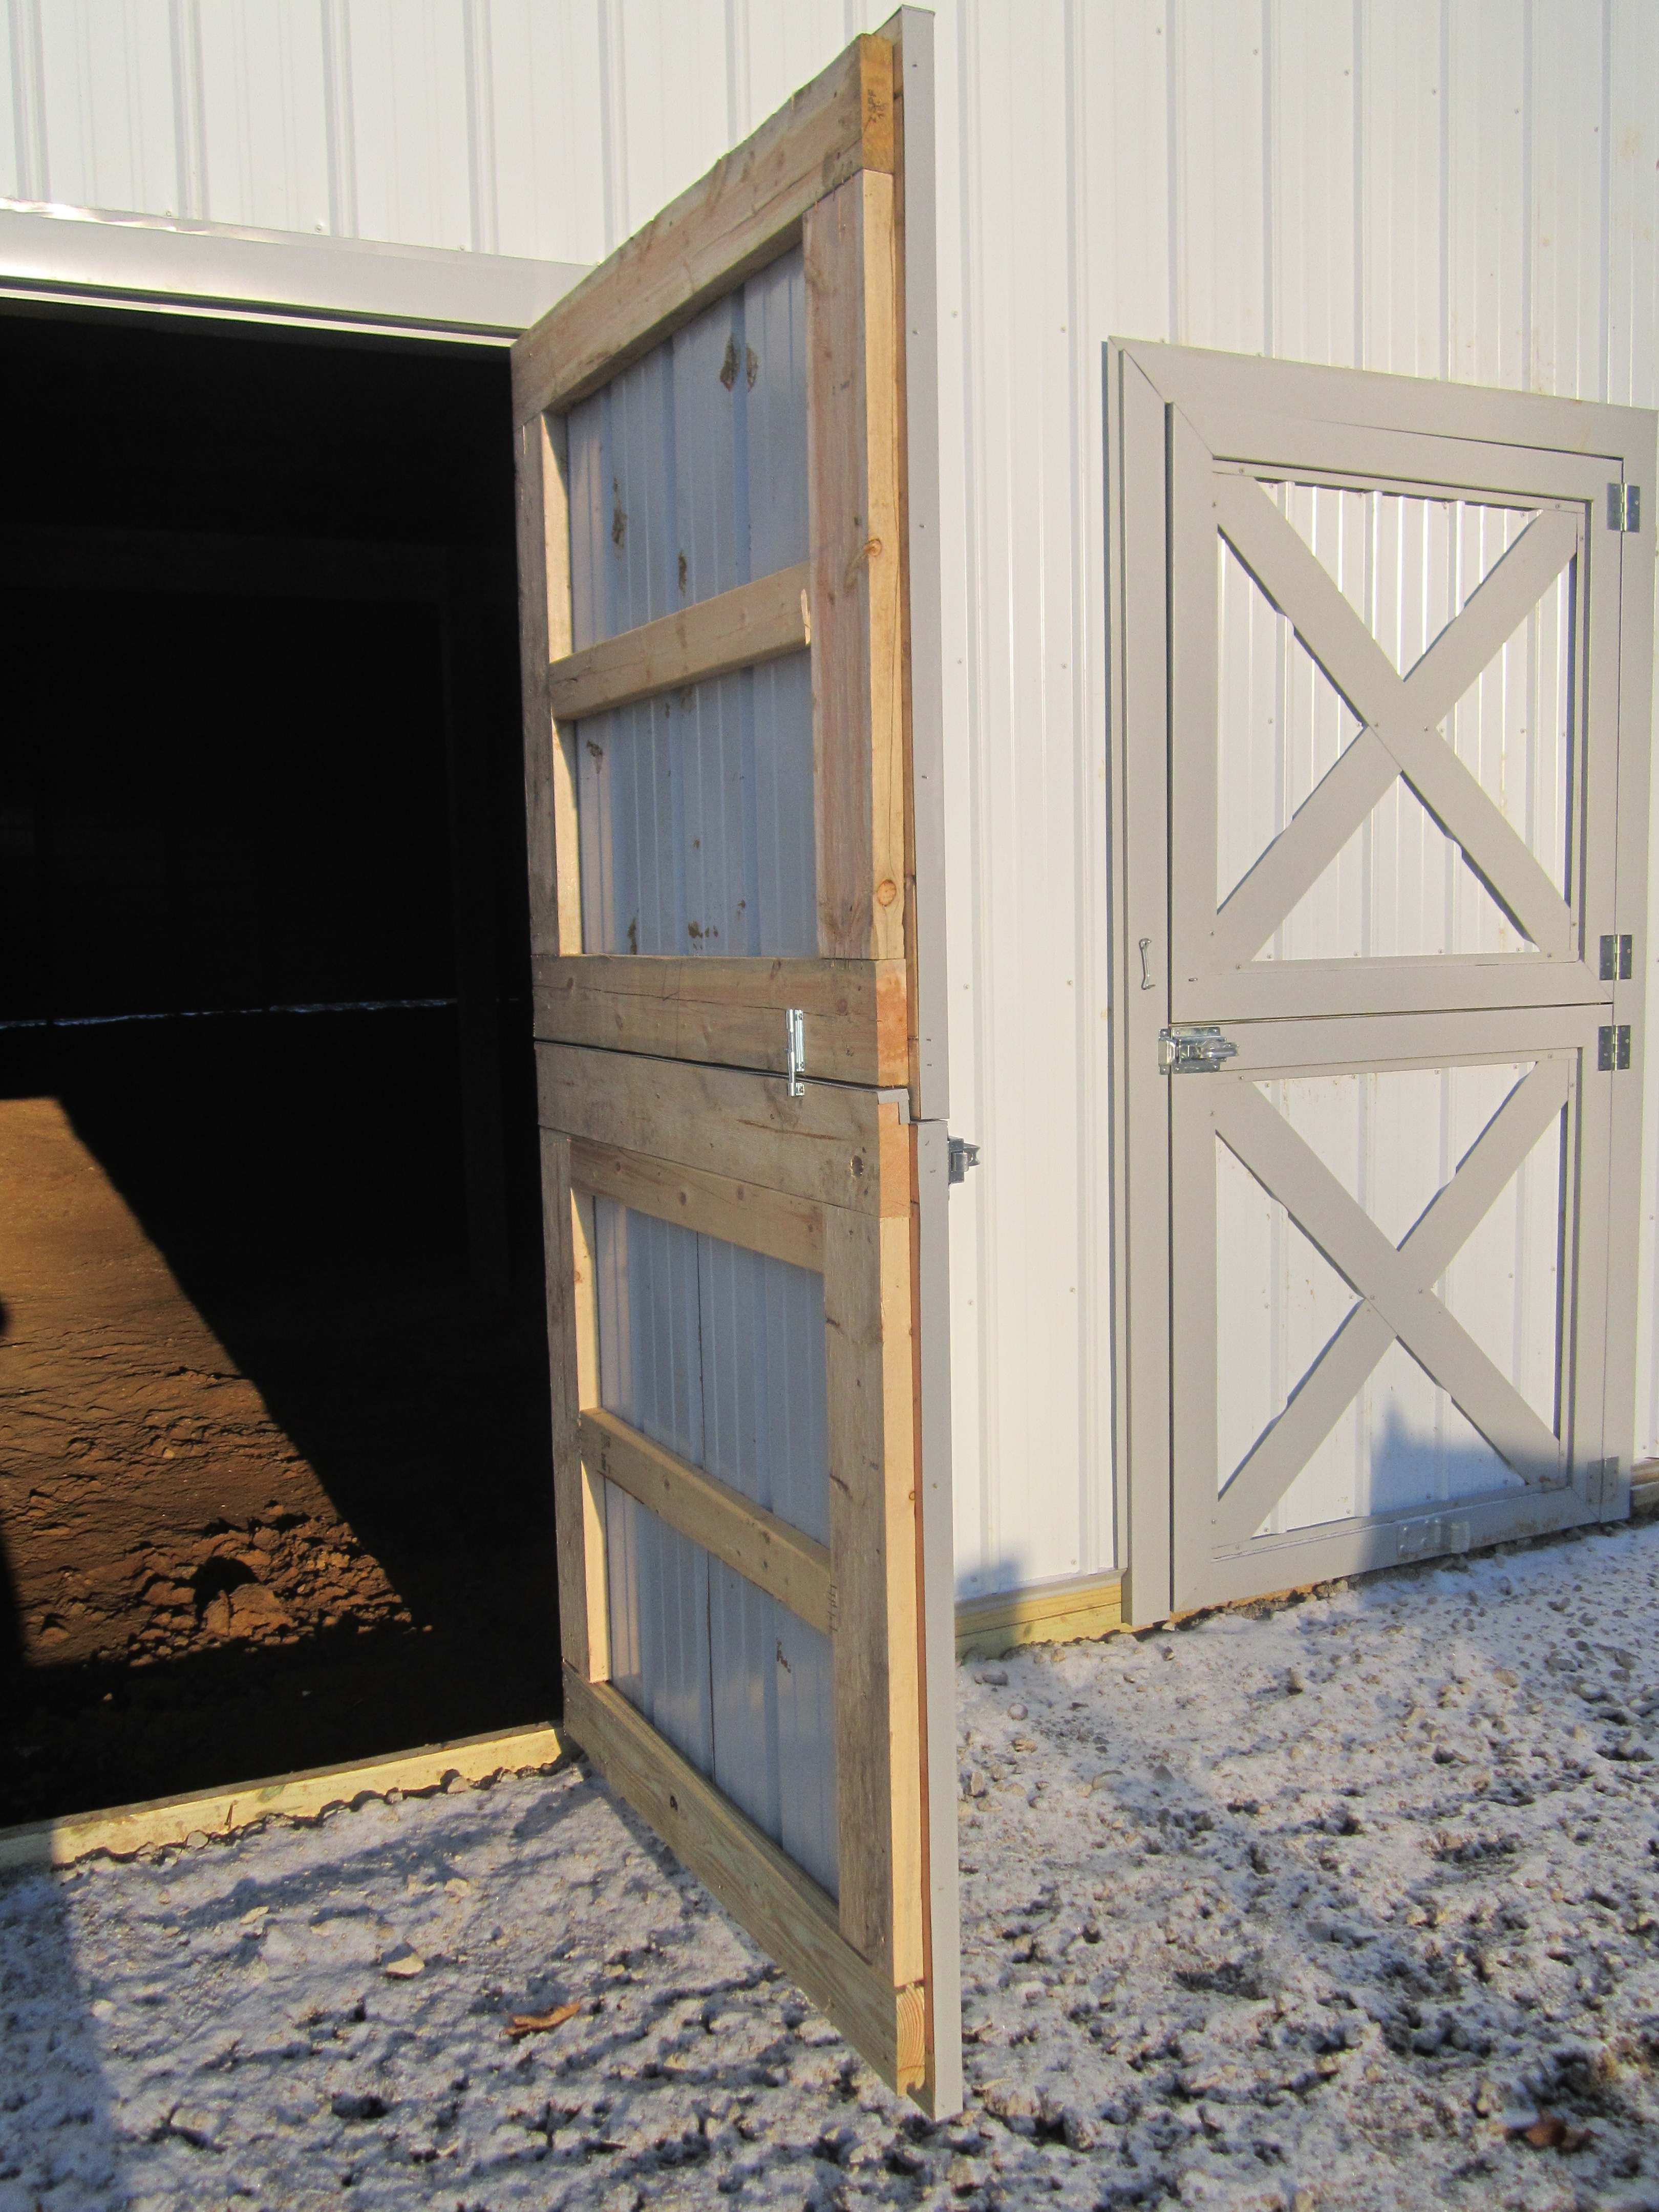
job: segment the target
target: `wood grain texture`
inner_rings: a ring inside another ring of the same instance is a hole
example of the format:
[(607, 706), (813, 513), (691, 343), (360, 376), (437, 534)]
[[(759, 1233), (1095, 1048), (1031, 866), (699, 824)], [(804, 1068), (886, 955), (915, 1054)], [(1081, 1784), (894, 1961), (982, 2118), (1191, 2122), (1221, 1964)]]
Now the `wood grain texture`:
[(743, 278), (792, 246), (811, 204), (862, 169), (890, 171), (893, 159), (890, 52), (878, 39), (863, 35), (750, 137), (662, 211), (551, 308), (512, 349), (514, 417), (520, 423), (543, 410), (567, 410)]
[(892, 178), (866, 170), (817, 204), (804, 224), (807, 344), (809, 533), (812, 569), (815, 805), (819, 953), (830, 957), (902, 959), (905, 953), (905, 769), (903, 732), (902, 519), (900, 508), (896, 252)]
[(789, 1007), (804, 1011), (808, 1078), (890, 1088), (905, 1084), (908, 1068), (907, 977), (899, 962), (598, 954), (537, 958), (532, 964), (536, 1037), (782, 1074), (786, 1066), (785, 1015)]
[(517, 546), (529, 909), (532, 957), (580, 951), (580, 937), (574, 732), (556, 725), (549, 679), (550, 660), (569, 654), (571, 619), (565, 427), (562, 421), (537, 416), (517, 433)]
[(907, 1145), (896, 1110), (868, 1091), (808, 1081), (804, 1097), (791, 1099), (782, 1081), (757, 1074), (558, 1044), (536, 1046), (540, 1120), (544, 1128), (811, 1200), (866, 1213), (908, 1212)]
[(577, 1139), (571, 1145), (571, 1174), (577, 1191), (609, 1198), (643, 1213), (817, 1273), (823, 1273), (823, 1206), (746, 1182)]
[(147, 1849), (183, 1847), (192, 1832), (227, 1838), (269, 1820), (312, 1820), (334, 1807), (352, 1807), (395, 1790), (407, 1796), (441, 1790), (453, 1776), (477, 1784), (507, 1774), (546, 1771), (568, 1757), (570, 1747), (551, 1726), (533, 1725), (500, 1735), (465, 1738), (365, 1763), (341, 1763), (235, 1784), (210, 1794), (179, 1795), (0, 1830), (0, 1874), (32, 1866), (65, 1866), (97, 1853), (121, 1860)]
[(588, 1677), (603, 1680), (609, 1674), (607, 1612), (602, 1498), (581, 1464), (579, 1424), (583, 1392), (597, 1396), (592, 1322), (593, 1276), (590, 1237), (573, 1200), (568, 1139), (544, 1131), (541, 1142), (556, 1537), (562, 1649), (566, 1666)]
[(582, 1461), (590, 1475), (613, 1484), (826, 1636), (832, 1626), (829, 1548), (727, 1485), (647, 1438), (612, 1413), (592, 1407), (580, 1416)]
[(919, 1990), (895, 1986), (872, 1970), (841, 1936), (835, 1902), (608, 1685), (590, 1685), (567, 1670), (565, 1725), (613, 1786), (784, 1968), (892, 2087), (903, 2091), (919, 2086), (924, 2075), (923, 2011)]
[(811, 637), (808, 564), (800, 563), (685, 607), (553, 661), (546, 677), (552, 712), (562, 721), (571, 721), (806, 649)]
[(544, 424), (539, 416), (518, 429), (516, 463), (517, 538), (520, 660), (529, 917), (532, 954), (559, 950), (556, 913), (552, 749), (555, 743), (547, 678), (550, 648), (544, 490), (549, 466)]
[(832, 1577), (838, 1602), (834, 1650), (841, 1927), (849, 1943), (900, 1984), (919, 1980), (923, 1972), (923, 1869), (911, 1290), (911, 1220), (908, 1203), (903, 1214), (873, 1218), (836, 1210), (826, 1213), (824, 1281)]

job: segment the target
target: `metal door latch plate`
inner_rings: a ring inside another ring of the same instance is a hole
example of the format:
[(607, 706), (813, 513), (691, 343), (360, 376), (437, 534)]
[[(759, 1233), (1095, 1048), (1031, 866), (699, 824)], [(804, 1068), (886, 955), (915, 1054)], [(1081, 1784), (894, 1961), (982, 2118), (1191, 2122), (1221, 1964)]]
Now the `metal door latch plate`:
[(1468, 1551), (1471, 1539), (1470, 1524), (1467, 1519), (1446, 1516), (1409, 1522), (1399, 1524), (1397, 1556), (1402, 1559), (1448, 1552), (1460, 1553)]
[(1223, 1062), (1237, 1055), (1237, 1047), (1224, 1037), (1218, 1026), (1167, 1028), (1159, 1032), (1158, 1064), (1161, 1073), (1217, 1072)]

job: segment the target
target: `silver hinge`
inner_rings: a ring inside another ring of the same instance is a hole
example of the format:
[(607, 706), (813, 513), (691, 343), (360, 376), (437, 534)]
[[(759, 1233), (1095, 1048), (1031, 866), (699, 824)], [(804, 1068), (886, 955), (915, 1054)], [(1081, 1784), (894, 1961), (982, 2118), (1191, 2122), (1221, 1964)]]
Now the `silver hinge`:
[(1623, 533), (1637, 533), (1640, 526), (1641, 496), (1639, 485), (1609, 483), (1607, 488), (1607, 519), (1608, 530)]
[(1627, 1072), (1631, 1066), (1631, 1024), (1616, 1025), (1607, 1024), (1598, 1028), (1597, 1072)]
[(1628, 933), (1617, 936), (1606, 933), (1600, 937), (1600, 981), (1632, 980), (1633, 971), (1633, 937)]
[(1163, 1029), (1159, 1031), (1158, 1063), (1160, 1072), (1166, 1074), (1191, 1072), (1217, 1072), (1222, 1062), (1236, 1055), (1237, 1048), (1215, 1026)]
[(787, 1096), (796, 1098), (804, 1097), (805, 1085), (804, 1071), (805, 1054), (804, 1027), (804, 1009), (790, 1008), (786, 1011), (786, 1045)]
[(963, 1182), (968, 1170), (979, 1165), (979, 1146), (963, 1138), (951, 1137), (948, 1140), (948, 1182), (952, 1185)]

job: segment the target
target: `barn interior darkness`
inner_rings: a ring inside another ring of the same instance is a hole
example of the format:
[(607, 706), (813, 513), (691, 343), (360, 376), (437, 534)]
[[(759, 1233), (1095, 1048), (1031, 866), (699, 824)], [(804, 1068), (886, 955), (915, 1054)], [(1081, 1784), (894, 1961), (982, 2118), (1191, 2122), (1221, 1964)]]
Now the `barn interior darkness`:
[(555, 1709), (557, 1657), (523, 847), (508, 366), (505, 349), (149, 318), (0, 315), (0, 373), (10, 427), (0, 487), (4, 689), (0, 753), (0, 1823), (215, 1785), (544, 1718)]

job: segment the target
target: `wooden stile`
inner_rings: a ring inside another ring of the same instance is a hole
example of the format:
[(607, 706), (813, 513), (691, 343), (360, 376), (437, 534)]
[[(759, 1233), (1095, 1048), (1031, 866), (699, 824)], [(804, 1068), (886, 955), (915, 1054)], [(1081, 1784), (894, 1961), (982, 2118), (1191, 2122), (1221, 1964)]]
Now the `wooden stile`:
[[(902, 178), (894, 178), (902, 46), (896, 20), (883, 37), (866, 37), (555, 307), (514, 349), (531, 908), (567, 1728), (610, 1778), (891, 2083), (943, 2112), (959, 2094), (958, 2023), (936, 2019), (932, 1997), (921, 1574), (918, 1222), (912, 1078), (916, 1036), (901, 329)], [(806, 560), (573, 652), (568, 412), (700, 312), (799, 244), (805, 289)], [(576, 759), (580, 720), (798, 653), (811, 653), (814, 955), (669, 957), (583, 951)], [(595, 1267), (611, 1204), (822, 1277), (829, 1487), (827, 1546), (635, 1426), (601, 1400)], [(834, 1898), (659, 1732), (611, 1679), (605, 1498), (620, 1492), (828, 1639), (834, 1709)], [(804, 1034), (804, 1088), (781, 1080)]]

